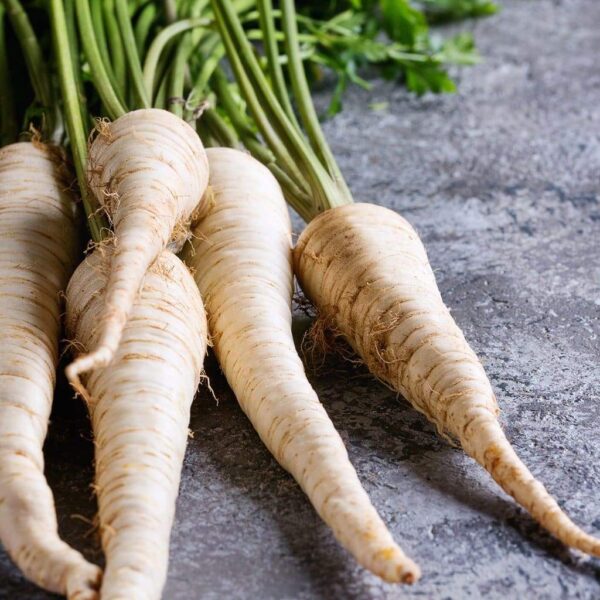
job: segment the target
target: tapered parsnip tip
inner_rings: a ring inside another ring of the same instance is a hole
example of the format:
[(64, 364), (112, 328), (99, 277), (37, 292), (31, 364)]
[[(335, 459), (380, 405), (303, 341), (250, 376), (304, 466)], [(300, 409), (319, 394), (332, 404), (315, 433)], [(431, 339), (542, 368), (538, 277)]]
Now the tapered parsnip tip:
[(83, 386), (80, 378), (82, 374), (101, 368), (106, 367), (111, 361), (113, 357), (113, 352), (108, 347), (100, 346), (91, 353), (82, 355), (78, 357), (71, 363), (65, 369), (66, 376), (70, 384), (77, 392), (82, 394)]
[(413, 584), (420, 579), (421, 575), (420, 567), (411, 559), (405, 555), (399, 547), (395, 545), (379, 551), (374, 558), (376, 565), (374, 569), (374, 573), (389, 583)]
[(544, 527), (565, 545), (583, 553), (594, 556), (600, 557), (600, 539), (587, 533), (572, 521), (557, 504), (553, 510), (547, 510), (547, 517), (538, 518), (532, 511), (532, 514), (540, 523)]
[(417, 582), (421, 577), (421, 571), (418, 565), (409, 560), (410, 564), (402, 567), (399, 571), (400, 582), (406, 584), (413, 584)]
[(410, 559), (405, 557), (403, 561), (396, 569), (396, 573), (393, 579), (383, 578), (392, 583), (398, 583), (411, 585), (417, 582), (421, 577), (421, 570), (419, 566)]
[(80, 565), (69, 574), (66, 585), (66, 594), (68, 600), (99, 600), (99, 592), (102, 576), (102, 572), (99, 567), (84, 562)]
[(574, 545), (575, 548), (591, 555), (598, 557), (600, 557), (600, 539), (581, 531), (581, 543)]

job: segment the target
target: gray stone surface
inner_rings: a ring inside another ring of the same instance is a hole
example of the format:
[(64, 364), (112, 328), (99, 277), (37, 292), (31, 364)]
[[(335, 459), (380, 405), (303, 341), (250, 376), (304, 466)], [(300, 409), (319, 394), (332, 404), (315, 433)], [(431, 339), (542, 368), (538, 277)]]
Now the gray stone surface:
[[(516, 0), (505, 2), (503, 14), (472, 26), (487, 62), (460, 75), (460, 95), (417, 99), (389, 84), (377, 83), (371, 95), (355, 90), (348, 96), (344, 113), (326, 125), (327, 133), (357, 198), (392, 206), (403, 213), (422, 233), (446, 301), (486, 365), (503, 410), (503, 422), (516, 449), (577, 522), (600, 534), (600, 240), (599, 174), (600, 170), (600, 3), (596, 0)], [(399, 542), (423, 566), (423, 581), (409, 589), (385, 585), (359, 568), (336, 543), (295, 484), (266, 452), (213, 366), (212, 370), (218, 405), (203, 388), (195, 404), (191, 426), (193, 432), (183, 472), (166, 599), (393, 598), (600, 598), (600, 562), (571, 554), (540, 530), (471, 460), (439, 439), (426, 421), (362, 371), (331, 361), (324, 372), (310, 377), (348, 445), (350, 455), (372, 499)], [(101, 558), (89, 520), (94, 519), (90, 435), (82, 407), (62, 392), (47, 445), (48, 476), (54, 489), (64, 537), (94, 559)], [(0, 552), (0, 598), (39, 600), (51, 598), (26, 583)], [(368, 104), (389, 101), (386, 112), (370, 112)]]

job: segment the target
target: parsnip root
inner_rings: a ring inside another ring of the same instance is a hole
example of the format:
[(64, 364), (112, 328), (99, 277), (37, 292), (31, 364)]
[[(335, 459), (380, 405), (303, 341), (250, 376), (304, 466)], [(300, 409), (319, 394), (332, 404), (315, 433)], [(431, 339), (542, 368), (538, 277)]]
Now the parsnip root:
[(293, 288), (290, 220), (281, 190), (269, 170), (248, 155), (232, 149), (208, 149), (212, 201), (210, 212), (194, 227), (193, 250), (187, 249), (185, 260), (193, 269), (195, 279), (206, 301), (211, 333), (217, 358), (242, 407), (265, 444), (281, 465), (293, 475), (310, 499), (320, 516), (332, 529), (338, 540), (366, 567), (388, 581), (412, 583), (420, 577), (420, 569), (395, 543), (361, 485), (341, 439), (307, 379), (291, 334), (291, 300)]
[[(96, 369), (83, 379), (94, 432), (96, 455), (96, 487), (102, 544), (107, 559), (101, 591), (102, 600), (159, 600), (166, 577), (170, 534), (187, 437), (191, 403), (199, 383), (207, 343), (206, 318), (198, 289), (185, 265), (169, 251), (163, 251), (143, 278), (143, 285), (134, 303), (113, 361), (107, 368)], [(70, 335), (83, 347), (95, 346), (103, 328), (97, 319), (104, 305), (112, 267), (111, 245), (95, 250), (78, 268), (67, 288), (67, 324)]]
[(187, 236), (188, 224), (202, 197), (208, 181), (208, 167), (205, 151), (197, 134), (186, 122), (167, 111), (156, 109), (143, 109), (130, 112), (111, 123), (100, 122), (99, 131), (90, 147), (88, 166), (90, 186), (113, 224), (115, 245), (101, 317), (102, 330), (88, 354), (82, 355), (67, 368), (67, 376), (76, 389), (81, 392), (80, 375), (95, 368), (106, 366), (111, 360), (119, 344), (123, 329), (144, 275), (161, 251), (169, 245), (174, 250), (180, 248)]
[(57, 152), (39, 144), (17, 143), (0, 149), (0, 328), (3, 338), (0, 347), (0, 540), (16, 564), (30, 580), (49, 591), (78, 600), (94, 600), (101, 572), (59, 538), (53, 495), (44, 477), (43, 443), (46, 436), (54, 391), (60, 330), (60, 293), (65, 287), (75, 264), (78, 246), (76, 230), (74, 197), (69, 193), (65, 166)]
[(498, 408), (495, 396), (483, 368), (444, 304), (423, 246), (412, 227), (393, 211), (370, 204), (354, 204), (328, 210), (311, 221), (300, 237), (294, 252), (295, 270), (304, 291), (317, 307), (321, 315), (341, 332), (373, 373), (403, 396), (437, 425), (438, 429), (459, 440), (466, 452), (488, 470), (497, 483), (531, 514), (540, 524), (565, 544), (596, 556), (600, 555), (600, 541), (584, 532), (572, 522), (516, 455), (497, 420)]

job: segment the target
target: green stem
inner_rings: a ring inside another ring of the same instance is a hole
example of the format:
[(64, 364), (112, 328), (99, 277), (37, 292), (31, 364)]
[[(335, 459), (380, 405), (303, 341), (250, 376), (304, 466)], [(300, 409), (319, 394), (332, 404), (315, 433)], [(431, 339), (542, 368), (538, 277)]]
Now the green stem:
[(274, 92), (287, 115), (290, 120), (298, 127), (297, 120), (290, 101), (284, 76), (280, 60), (272, 4), (271, 0), (257, 0), (259, 15), (260, 26), (262, 33), (263, 44), (267, 58), (268, 69)]
[(158, 86), (155, 99), (153, 105), (156, 108), (167, 109), (167, 91), (169, 79), (169, 74), (167, 73), (160, 79), (160, 83)]
[(0, 135), (0, 147), (16, 141), (18, 133), (18, 127), (16, 111), (14, 99), (12, 91), (13, 89), (9, 67), (6, 41), (5, 22), (5, 9), (4, 4), (0, 4), (0, 122), (1, 126)]
[(239, 146), (239, 141), (235, 132), (218, 113), (214, 108), (208, 108), (201, 117), (201, 120), (206, 124), (207, 128), (211, 135), (221, 146), (225, 146), (235, 148)]
[(142, 108), (150, 108), (151, 105), (150, 96), (147, 92), (144, 84), (140, 58), (136, 46), (135, 37), (129, 16), (127, 0), (116, 0), (116, 11), (120, 29), (126, 57), (129, 65), (129, 71), (133, 81), (133, 85)]
[[(342, 179), (342, 185), (327, 171), (301, 133), (289, 120), (270, 87), (247, 39), (241, 24), (229, 0), (212, 0), (213, 9), (233, 72), (255, 121), (267, 145), (277, 158), (280, 166), (292, 180), (306, 182), (300, 188), (304, 193), (302, 197), (290, 198), (290, 202), (303, 218), (309, 220), (325, 209), (352, 202), (350, 195)], [(310, 193), (309, 204), (305, 202), (307, 193)]]
[(294, 0), (281, 0), (282, 12), (282, 24), (285, 36), (285, 44), (288, 61), (288, 70), (292, 84), (294, 95), (303, 124), (312, 146), (322, 163), (329, 172), (345, 197), (351, 203), (352, 197), (322, 130), (313, 104), (300, 53), (298, 38), (297, 23)]
[[(211, 82), (218, 99), (218, 103), (230, 120), (234, 130), (241, 140), (244, 145), (251, 153), (256, 158), (270, 168), (275, 164), (276, 158), (272, 151), (262, 144), (259, 140), (252, 127), (250, 118), (246, 114), (241, 107), (238, 106), (234, 97), (230, 90), (227, 78), (221, 68), (217, 68), (214, 73)], [(304, 180), (294, 181), (288, 174), (287, 181), (290, 182), (289, 186), (298, 191), (307, 185)], [(226, 144), (234, 147), (238, 147), (231, 144)], [(279, 173), (284, 173), (280, 168)], [(299, 191), (298, 197), (302, 196)]]
[(48, 67), (45, 61), (41, 47), (27, 15), (19, 0), (2, 0), (7, 13), (22, 49), (31, 83), (37, 100), (42, 106), (45, 117), (43, 124), (43, 130), (47, 137), (51, 139), (60, 131), (61, 125), (52, 90)]
[[(254, 53), (254, 49), (248, 40), (233, 6), (229, 0), (213, 0), (213, 6), (215, 17), (220, 28), (221, 35), (231, 63), (236, 63), (241, 71), (236, 71), (236, 79), (238, 75), (250, 85), (252, 95), (260, 100), (261, 112), (280, 137), (286, 144), (292, 153), (301, 152), (303, 143), (299, 132), (286, 116), (270, 86)], [(242, 87), (240, 79), (237, 84)]]
[(102, 0), (96, 2), (92, 2), (90, 8), (93, 27), (95, 32), (98, 45), (98, 49), (102, 59), (110, 75), (110, 67), (111, 63), (108, 48), (103, 15), (103, 6), (108, 4)]
[(168, 97), (167, 101), (169, 110), (179, 118), (183, 118), (184, 106), (184, 100), (183, 96), (184, 92), (186, 65), (190, 50), (189, 44), (190, 40), (188, 31), (185, 39), (179, 45), (176, 50), (175, 57), (170, 75), (168, 89)]
[(87, 134), (80, 109), (80, 100), (74, 75), (74, 67), (70, 49), (65, 12), (62, 0), (50, 0), (50, 8), (52, 35), (61, 91), (65, 109), (65, 118), (78, 181), (82, 197), (83, 204), (88, 220), (91, 236), (95, 242), (101, 242), (104, 225), (98, 211), (99, 207), (89, 191), (87, 184)]
[[(185, 85), (192, 89), (191, 71), (190, 64), (194, 58), (202, 57), (203, 51), (203, 47), (206, 40), (214, 36), (218, 39), (218, 35), (204, 29), (196, 28), (185, 38), (189, 38), (188, 47), (189, 51), (186, 59), (185, 74)], [(187, 18), (196, 18), (201, 17), (210, 0), (189, 0), (180, 13)]]
[[(309, 220), (311, 215), (310, 208), (312, 204), (312, 196), (298, 187), (290, 178), (288, 174), (284, 171), (274, 162), (268, 162), (263, 160), (264, 164), (269, 168), (281, 186), (287, 200), (291, 205), (305, 221)], [(252, 154), (259, 160), (261, 160), (260, 154), (249, 148)]]
[[(78, 42), (75, 11), (74, 0), (65, 0), (64, 8), (67, 26), (67, 35), (69, 39), (69, 50), (72, 57), (79, 57), (79, 46)], [(84, 109), (85, 101), (85, 95), (83, 90), (83, 86), (81, 72), (78, 65), (73, 64), (73, 75), (79, 99), (80, 111), (82, 115), (86, 114)]]
[[(316, 36), (309, 34), (301, 34), (299, 33), (297, 38), (308, 46), (304, 52), (301, 52), (301, 57), (313, 56), (315, 53), (314, 46), (318, 44), (320, 41)], [(255, 29), (250, 28), (245, 30), (247, 38), (252, 41), (264, 42), (265, 37), (261, 28)], [(273, 35), (276, 42), (283, 42), (285, 38), (284, 34), (279, 31), (275, 31)], [(278, 55), (278, 60), (280, 65), (287, 64), (288, 60), (286, 53)], [(312, 49), (307, 45), (313, 45)]]
[(211, 82), (218, 99), (218, 103), (223, 109), (228, 116), (233, 126), (240, 136), (254, 135), (249, 118), (241, 110), (237, 105), (234, 97), (229, 87), (229, 83), (223, 70), (219, 67), (217, 67), (212, 77)]
[(197, 27), (206, 27), (210, 25), (211, 21), (205, 18), (195, 18), (191, 19), (186, 19), (173, 23), (162, 30), (154, 39), (147, 53), (143, 68), (143, 78), (146, 91), (151, 98), (154, 93), (154, 88), (157, 71), (157, 67), (162, 53), (170, 41), (178, 35), (184, 32)]
[(108, 75), (99, 50), (95, 34), (91, 17), (90, 8), (87, 0), (76, 0), (76, 9), (83, 48), (91, 69), (92, 77), (94, 84), (107, 111), (111, 119), (115, 119), (125, 114), (127, 110), (117, 95)]
[(229, 126), (216, 110), (211, 108), (202, 115), (202, 119), (219, 121), (222, 128), (227, 131), (220, 135), (210, 126), (209, 129), (214, 138), (218, 140), (221, 145), (234, 148), (238, 147), (238, 135), (243, 144), (254, 157), (270, 169), (279, 182), (283, 189), (296, 203), (301, 202), (308, 206), (310, 205), (310, 196), (303, 191), (276, 163), (276, 157), (266, 146), (262, 144), (256, 136), (245, 113), (237, 107), (229, 89), (226, 77), (221, 69), (217, 69), (213, 77), (213, 81), (220, 103), (230, 120), (233, 127)]
[[(184, 92), (186, 85), (191, 86), (191, 81), (189, 64), (192, 53), (197, 55), (201, 53), (198, 47), (202, 38), (206, 33), (204, 28), (197, 28), (184, 33), (181, 41), (177, 44), (169, 81), (168, 93), (169, 97), (167, 101), (169, 110), (181, 118), (187, 115), (188, 102), (184, 98)], [(199, 18), (207, 0), (194, 0), (182, 4), (180, 14), (185, 14), (188, 19)]]
[(166, 22), (170, 24), (177, 20), (177, 4), (175, 0), (163, 0), (163, 4)]
[(206, 121), (201, 120), (196, 123), (196, 131), (199, 136), (200, 137), (205, 148), (218, 147), (223, 146), (218, 140), (214, 138), (211, 132), (207, 126)]
[(157, 105), (166, 109), (167, 105), (166, 101), (171, 72), (171, 67), (173, 63), (178, 46), (176, 40), (171, 40), (161, 55), (156, 72), (154, 88), (156, 94), (162, 87), (162, 101)]
[(130, 19), (132, 20), (137, 12), (139, 10), (153, 0), (128, 0), (128, 14)]
[(142, 10), (137, 20), (135, 27), (135, 36), (137, 48), (140, 55), (144, 55), (147, 40), (150, 30), (154, 24), (157, 13), (157, 9), (156, 4), (149, 2)]
[(215, 72), (225, 52), (218, 35), (214, 35), (206, 40), (206, 45), (197, 53), (205, 58), (200, 69), (195, 81), (191, 87), (192, 88), (188, 96), (189, 102), (193, 103), (201, 100), (205, 94), (211, 78)]
[(122, 104), (126, 105), (127, 76), (126, 69), (125, 53), (117, 19), (115, 13), (114, 0), (95, 0), (103, 7), (103, 18), (106, 28), (108, 43), (110, 47), (110, 51), (104, 64), (114, 89)]
[[(310, 205), (310, 196), (301, 190), (298, 186), (275, 162), (275, 157), (254, 135), (248, 126), (242, 126), (243, 143), (253, 156), (269, 168), (280, 184), (286, 197), (290, 199), (290, 203), (304, 203), (306, 207)], [(215, 109), (209, 108), (202, 116), (198, 123), (198, 130), (207, 146), (214, 140), (221, 146), (236, 148), (240, 145), (236, 130), (227, 124)], [(242, 116), (236, 111), (238, 117)], [(210, 139), (205, 138), (209, 135)]]
[[(287, 120), (281, 109), (277, 112), (278, 104), (266, 82), (260, 79), (263, 75), (257, 62), (255, 66), (255, 81), (250, 80), (250, 69), (247, 65), (255, 59), (242, 31), (230, 30), (231, 21), (237, 18), (226, 1), (222, 2), (214, 1), (213, 5), (215, 16), (228, 57), (232, 69), (235, 75), (237, 82), (257, 125), (267, 144), (286, 170), (293, 174), (294, 180), (306, 183), (301, 172), (297, 166), (298, 160), (297, 151), (299, 146), (286, 143), (291, 136), (286, 135), (292, 127)], [(238, 44), (242, 46), (244, 58), (242, 63), (242, 52), (238, 53)], [(256, 85), (256, 80), (261, 81), (262, 85)], [(220, 11), (223, 7), (230, 10)], [(234, 43), (232, 33), (236, 38)]]

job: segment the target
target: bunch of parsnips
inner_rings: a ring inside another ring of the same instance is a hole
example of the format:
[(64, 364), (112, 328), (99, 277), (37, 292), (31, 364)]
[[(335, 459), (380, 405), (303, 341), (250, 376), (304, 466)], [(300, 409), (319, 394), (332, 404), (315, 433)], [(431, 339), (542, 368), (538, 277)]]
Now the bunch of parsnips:
[[(0, 351), (0, 540), (25, 575), (44, 588), (74, 599), (159, 599), (167, 575), (168, 547), (192, 403), (202, 376), (209, 338), (228, 382), (265, 445), (298, 482), (323, 520), (358, 562), (388, 582), (415, 583), (421, 569), (397, 545), (363, 489), (341, 439), (307, 379), (291, 333), (293, 273), (319, 312), (319, 325), (342, 335), (370, 370), (434, 422), (441, 433), (458, 441), (540, 524), (567, 545), (600, 556), (600, 541), (576, 527), (518, 458), (497, 421), (498, 404), (482, 366), (443, 303), (423, 246), (413, 228), (397, 213), (371, 204), (355, 204), (324, 137), (309, 94), (293, 0), (282, 0), (276, 11), (269, 0), (257, 0), (254, 15), (243, 3), (227, 0), (167, 2), (165, 12), (155, 3), (49, 0), (49, 16), (53, 49), (50, 62), (19, 0), (3, 0), (0, 24), (0, 88), (11, 90), (5, 30), (8, 19), (20, 44), (36, 100), (36, 128), (28, 142), (6, 143), (18, 138), (16, 99), (4, 91), (0, 124), (5, 145), (0, 151), (0, 319), (7, 338)], [(66, 331), (74, 356), (65, 373), (89, 409), (95, 442), (95, 478), (101, 539), (106, 561), (103, 573), (59, 539), (52, 495), (44, 478), (42, 445), (47, 429), (57, 365), (62, 290), (66, 299)], [(287, 202), (309, 223), (293, 249)], [(78, 267), (80, 245), (89, 235), (78, 225), (76, 195), (81, 197), (92, 243)], [(258, 21), (264, 56), (250, 41)]]

